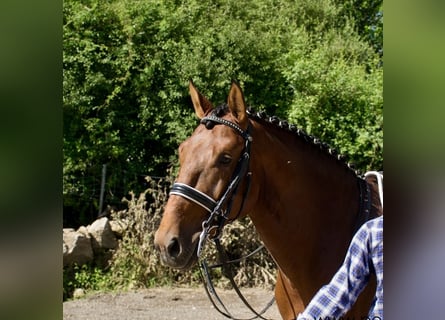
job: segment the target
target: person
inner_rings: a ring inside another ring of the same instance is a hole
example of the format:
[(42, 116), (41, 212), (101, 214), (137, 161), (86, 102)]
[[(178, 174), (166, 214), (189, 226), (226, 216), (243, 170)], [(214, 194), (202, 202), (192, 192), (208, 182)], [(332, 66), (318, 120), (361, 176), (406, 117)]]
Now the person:
[(297, 316), (296, 320), (332, 319), (336, 319), (344, 315), (353, 305), (368, 282), (371, 274), (375, 273), (377, 281), (376, 292), (366, 319), (363, 314), (363, 319), (383, 320), (383, 215), (364, 223), (354, 236), (349, 247), (343, 264), (333, 277), (329, 284), (325, 285), (318, 291), (304, 311)]

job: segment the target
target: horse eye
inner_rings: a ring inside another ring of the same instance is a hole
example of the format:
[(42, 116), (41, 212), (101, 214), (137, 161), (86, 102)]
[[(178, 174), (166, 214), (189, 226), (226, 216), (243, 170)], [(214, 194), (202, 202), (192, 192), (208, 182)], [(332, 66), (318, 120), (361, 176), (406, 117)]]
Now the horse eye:
[(231, 163), (232, 159), (232, 157), (231, 156), (227, 154), (224, 154), (220, 156), (219, 162), (222, 164), (226, 165)]

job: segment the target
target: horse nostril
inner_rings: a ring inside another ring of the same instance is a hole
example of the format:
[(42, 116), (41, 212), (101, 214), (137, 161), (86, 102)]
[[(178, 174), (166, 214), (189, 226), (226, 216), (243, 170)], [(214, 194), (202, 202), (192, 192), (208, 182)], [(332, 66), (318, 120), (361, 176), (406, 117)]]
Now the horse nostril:
[(180, 251), (180, 246), (179, 242), (177, 238), (173, 238), (170, 242), (167, 248), (168, 255), (173, 258), (175, 258), (179, 255)]

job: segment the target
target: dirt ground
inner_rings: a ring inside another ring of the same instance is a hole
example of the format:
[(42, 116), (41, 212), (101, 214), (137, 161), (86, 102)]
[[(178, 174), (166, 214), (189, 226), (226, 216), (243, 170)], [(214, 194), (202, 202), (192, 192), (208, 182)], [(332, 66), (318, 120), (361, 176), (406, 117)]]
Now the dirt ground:
[[(140, 319), (149, 320), (177, 319), (184, 320), (212, 320), (227, 319), (215, 309), (206, 294), (203, 287), (196, 288), (162, 288), (146, 289), (121, 293), (100, 293), (69, 301), (63, 302), (63, 320), (136, 320)], [(254, 315), (247, 309), (233, 290), (216, 290), (229, 311), (235, 318), (251, 319)], [(273, 296), (273, 291), (262, 289), (242, 289), (242, 293), (250, 304), (258, 311), (264, 308)], [(274, 303), (265, 314), (266, 319), (281, 319)]]

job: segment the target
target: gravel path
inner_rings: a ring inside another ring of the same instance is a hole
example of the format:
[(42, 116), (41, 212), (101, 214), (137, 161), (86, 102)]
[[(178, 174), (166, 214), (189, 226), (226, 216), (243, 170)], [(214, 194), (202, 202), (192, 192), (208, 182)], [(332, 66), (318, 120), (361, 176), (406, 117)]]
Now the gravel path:
[[(228, 319), (217, 312), (209, 300), (203, 288), (162, 288), (146, 289), (121, 293), (99, 293), (79, 299), (63, 302), (63, 320), (136, 320), (140, 319), (149, 320), (175, 319), (186, 320), (195, 320), (199, 319), (208, 320)], [(254, 315), (244, 306), (233, 290), (218, 290), (218, 293), (228, 309), (236, 318), (250, 318)], [(273, 296), (273, 292), (263, 289), (248, 289), (242, 289), (242, 291), (247, 300), (255, 309), (260, 310), (268, 303)], [(266, 313), (266, 319), (280, 319), (275, 302)]]

